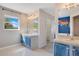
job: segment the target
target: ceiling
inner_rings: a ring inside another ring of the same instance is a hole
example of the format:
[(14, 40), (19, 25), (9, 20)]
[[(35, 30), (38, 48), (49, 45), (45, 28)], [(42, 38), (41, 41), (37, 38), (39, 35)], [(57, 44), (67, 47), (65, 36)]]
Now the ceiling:
[(34, 11), (39, 9), (40, 8), (46, 8), (53, 9), (58, 8), (59, 4), (60, 5), (62, 4), (50, 3), (0, 3), (1, 6), (7, 7), (21, 12), (29, 14), (28, 13), (34, 12)]

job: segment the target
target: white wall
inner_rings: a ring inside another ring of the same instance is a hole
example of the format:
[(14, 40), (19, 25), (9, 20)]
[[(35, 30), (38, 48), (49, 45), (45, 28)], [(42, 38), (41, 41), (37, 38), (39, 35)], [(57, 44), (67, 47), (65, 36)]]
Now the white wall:
[[(39, 9), (39, 19), (38, 17), (40, 24), (40, 25), (39, 29), (40, 27), (39, 31), (39, 35), (38, 38), (39, 36), (38, 43), (39, 48), (43, 47), (47, 45), (47, 38), (51, 41), (54, 39), (52, 38), (50, 37), (53, 36), (54, 32), (53, 34), (53, 29), (51, 34), (51, 28), (49, 28), (47, 24), (47, 20), (49, 20), (49, 18), (54, 25), (53, 20), (54, 20), (54, 16), (52, 16), (43, 9)], [(55, 25), (51, 26), (53, 25), (50, 26), (53, 27)]]
[[(0, 28), (0, 48), (3, 47), (11, 45), (19, 44), (20, 40), (20, 35), (19, 30), (5, 30), (3, 26), (4, 22), (4, 15), (7, 15), (16, 16), (20, 18), (20, 17), (19, 13), (17, 13), (9, 11), (3, 10), (3, 12), (1, 7), (0, 10), (0, 21), (2, 24)], [(19, 18), (19, 20), (20, 20), (20, 19)]]
[(25, 14), (21, 14), (20, 17), (20, 33), (26, 33), (27, 31), (27, 26), (30, 21), (27, 19), (27, 15)]
[(72, 27), (71, 25), (71, 33), (72, 31), (71, 35), (73, 36), (73, 16), (75, 16), (79, 15), (79, 7), (76, 7), (71, 10), (70, 11), (71, 23)]
[[(57, 18), (66, 16), (70, 16), (70, 36), (73, 36), (73, 16), (79, 15), (79, 7), (74, 7), (76, 8), (73, 8), (69, 10), (65, 9), (61, 9), (57, 10), (56, 14), (57, 13), (55, 20), (56, 19), (57, 20)], [(57, 31), (57, 36), (58, 34), (58, 28), (55, 29), (57, 29), (56, 33)], [(59, 21), (57, 21), (55, 22), (58, 24), (57, 22)], [(57, 27), (58, 27), (59, 26), (57, 26)]]
[[(55, 24), (56, 26), (55, 21), (55, 16), (54, 18), (55, 14), (54, 16), (55, 13), (53, 9), (47, 8), (48, 9), (43, 9), (43, 10), (45, 13), (45, 15), (44, 15), (46, 18), (47, 32), (47, 37), (49, 41), (49, 42), (53, 42), (55, 31)], [(48, 20), (49, 20), (51, 24), (49, 28), (47, 24), (49, 23)], [(53, 15), (52, 16), (52, 14), (53, 14)]]
[[(59, 33), (58, 32), (58, 18), (63, 17), (70, 16), (70, 11), (65, 9), (60, 9), (56, 10), (55, 21), (56, 19), (56, 34), (59, 35), (61, 34)], [(71, 20), (70, 22), (70, 27), (71, 25)], [(66, 36), (68, 35), (66, 34), (65, 34)], [(63, 33), (62, 35), (64, 35)], [(70, 30), (71, 30), (71, 29), (70, 28)], [(71, 36), (71, 33), (70, 34)]]
[(39, 19), (40, 25), (39, 29), (40, 27), (39, 31), (39, 35), (38, 44), (39, 48), (41, 48), (47, 45), (47, 40), (46, 42), (47, 38), (46, 35), (47, 37), (47, 32), (46, 28), (47, 30), (46, 26), (47, 28), (46, 23), (46, 19), (45, 12), (44, 11), (40, 9), (39, 12)]
[(28, 14), (33, 12), (39, 9), (40, 8), (53, 8), (54, 9), (55, 4), (49, 3), (0, 3), (0, 5), (13, 9), (24, 13), (28, 13)]

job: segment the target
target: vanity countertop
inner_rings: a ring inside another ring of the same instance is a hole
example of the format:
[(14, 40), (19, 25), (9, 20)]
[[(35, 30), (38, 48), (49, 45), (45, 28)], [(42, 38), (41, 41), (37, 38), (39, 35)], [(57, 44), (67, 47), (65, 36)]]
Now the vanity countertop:
[(79, 37), (75, 36), (71, 38), (70, 36), (57, 36), (57, 39), (56, 37), (55, 42), (61, 43), (69, 45), (78, 46), (79, 48)]
[(22, 33), (23, 36), (38, 36), (38, 33), (32, 33), (28, 34), (26, 33)]

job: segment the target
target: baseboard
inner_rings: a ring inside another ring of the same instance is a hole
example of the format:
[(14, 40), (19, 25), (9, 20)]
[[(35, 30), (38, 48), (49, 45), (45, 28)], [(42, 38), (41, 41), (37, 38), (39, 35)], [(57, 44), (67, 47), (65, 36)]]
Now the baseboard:
[(8, 48), (15, 46), (21, 45), (21, 43), (17, 43), (19, 44), (15, 44), (4, 47), (1, 47), (0, 50)]

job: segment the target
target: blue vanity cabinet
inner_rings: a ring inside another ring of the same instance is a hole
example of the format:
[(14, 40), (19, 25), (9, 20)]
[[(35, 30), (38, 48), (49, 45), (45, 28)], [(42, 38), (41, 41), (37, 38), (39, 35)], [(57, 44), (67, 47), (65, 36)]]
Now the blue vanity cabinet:
[(54, 56), (69, 56), (70, 52), (69, 54), (70, 47), (69, 49), (69, 45), (67, 45), (59, 43), (55, 43), (54, 46)]
[(27, 34), (23, 34), (21, 39), (21, 43), (26, 47), (31, 49), (35, 49), (38, 48), (38, 35), (33, 35), (29, 34), (31, 35)]
[(72, 52), (73, 56), (79, 56), (79, 47), (75, 47), (74, 45)]
[(26, 45), (28, 48), (31, 48), (31, 38), (26, 36), (25, 35)]
[(27, 36), (23, 36), (23, 42), (24, 46), (29, 47), (27, 48), (31, 48), (31, 38)]

